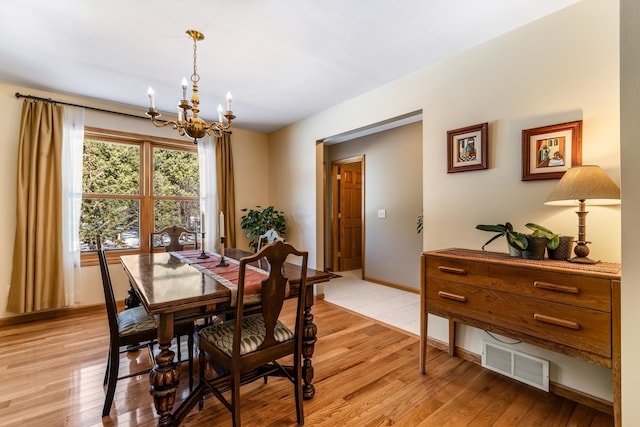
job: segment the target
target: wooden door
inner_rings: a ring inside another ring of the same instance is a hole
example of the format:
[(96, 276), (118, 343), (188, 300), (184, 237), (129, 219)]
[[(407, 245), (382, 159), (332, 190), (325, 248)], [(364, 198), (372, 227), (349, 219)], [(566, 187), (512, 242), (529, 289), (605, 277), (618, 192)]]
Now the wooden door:
[(338, 238), (334, 247), (338, 249), (333, 259), (337, 259), (337, 271), (353, 270), (362, 268), (362, 234), (363, 230), (362, 193), (363, 180), (362, 161), (352, 163), (338, 164), (335, 169), (337, 170), (337, 198), (336, 202), (337, 212), (337, 233), (333, 234)]

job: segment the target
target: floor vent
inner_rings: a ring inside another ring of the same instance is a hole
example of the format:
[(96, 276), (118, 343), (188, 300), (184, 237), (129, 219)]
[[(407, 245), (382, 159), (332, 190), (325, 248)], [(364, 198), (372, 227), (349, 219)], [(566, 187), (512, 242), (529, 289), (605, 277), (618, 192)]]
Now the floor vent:
[(545, 391), (549, 392), (549, 362), (542, 359), (488, 342), (483, 340), (482, 345), (482, 366), (499, 373)]

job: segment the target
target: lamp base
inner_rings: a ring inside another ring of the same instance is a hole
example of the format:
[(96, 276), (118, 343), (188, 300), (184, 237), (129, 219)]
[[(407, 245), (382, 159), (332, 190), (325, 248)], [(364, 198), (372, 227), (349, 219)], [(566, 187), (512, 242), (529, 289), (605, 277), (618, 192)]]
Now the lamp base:
[(595, 264), (600, 262), (600, 260), (594, 260), (585, 256), (583, 257), (576, 257), (568, 259), (566, 260), (569, 262), (583, 264)]

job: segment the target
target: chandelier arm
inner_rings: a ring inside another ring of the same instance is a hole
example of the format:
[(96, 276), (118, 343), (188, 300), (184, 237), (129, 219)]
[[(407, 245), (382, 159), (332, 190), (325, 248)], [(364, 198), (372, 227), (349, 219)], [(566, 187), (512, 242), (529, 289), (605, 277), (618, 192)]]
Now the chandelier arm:
[(169, 125), (172, 125), (174, 129), (178, 129), (178, 123), (175, 121), (157, 121), (156, 118), (159, 114), (156, 116), (152, 116), (151, 119), (152, 123), (157, 127), (165, 127)]

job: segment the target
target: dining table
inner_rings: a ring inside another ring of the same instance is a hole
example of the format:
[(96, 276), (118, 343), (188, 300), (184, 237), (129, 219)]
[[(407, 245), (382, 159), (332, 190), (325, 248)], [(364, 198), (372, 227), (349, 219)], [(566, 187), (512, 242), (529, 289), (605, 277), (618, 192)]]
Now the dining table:
[[(174, 337), (174, 322), (194, 321), (229, 312), (233, 305), (234, 291), (234, 278), (237, 285), (237, 271), (238, 260), (251, 253), (235, 248), (226, 248), (223, 255), (196, 250), (173, 252), (161, 252), (120, 256), (121, 261), (131, 286), (126, 306), (130, 307), (138, 303), (144, 306), (147, 312), (156, 317), (159, 351), (155, 357), (155, 364), (149, 375), (150, 384), (159, 426), (169, 426), (178, 425), (202, 397), (205, 389), (198, 383), (184, 401), (174, 410), (175, 399), (179, 384), (179, 368), (170, 345)], [(311, 309), (314, 302), (314, 292), (306, 292), (303, 332), (303, 397), (310, 400), (314, 395), (312, 358), (317, 337), (317, 329)], [(284, 274), (289, 280), (291, 297), (299, 292), (301, 267), (292, 263), (284, 263)], [(306, 286), (328, 281), (331, 273), (308, 268)], [(254, 270), (258, 271), (265, 266), (256, 265)], [(233, 274), (234, 264), (237, 269)]]

